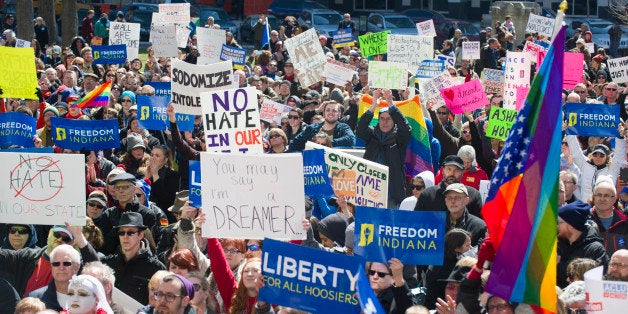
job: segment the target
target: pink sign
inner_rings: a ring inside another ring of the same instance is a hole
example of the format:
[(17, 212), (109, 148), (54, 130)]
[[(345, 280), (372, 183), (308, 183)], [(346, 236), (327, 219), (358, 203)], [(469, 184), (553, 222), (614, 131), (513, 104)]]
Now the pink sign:
[(481, 84), (480, 80), (476, 79), (463, 84), (443, 89), (440, 92), (445, 102), (446, 106), (450, 109), (452, 113), (457, 114), (464, 113), (464, 111), (470, 111), (481, 108), (489, 103), (488, 99)]
[(517, 86), (516, 91), (516, 110), (519, 111), (523, 105), (530, 89), (529, 87), (521, 86)]
[[(582, 78), (584, 69), (584, 54), (576, 52), (565, 52), (564, 55), (563, 79), (563, 83), (562, 87), (566, 89), (573, 89), (575, 85), (582, 82)], [(544, 59), (545, 54), (537, 54), (537, 72)]]

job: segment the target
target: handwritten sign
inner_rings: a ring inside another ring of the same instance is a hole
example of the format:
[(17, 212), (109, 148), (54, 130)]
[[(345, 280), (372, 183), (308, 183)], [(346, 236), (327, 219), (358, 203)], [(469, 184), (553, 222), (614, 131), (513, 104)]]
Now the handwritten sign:
[(481, 78), (484, 88), (485, 93), (490, 94), (496, 94), (500, 95), (503, 93), (504, 83), (504, 71), (500, 70), (492, 69), (485, 68), (482, 73)]
[(0, 47), (0, 70), (2, 74), (0, 77), (0, 87), (3, 91), (2, 97), (7, 98), (14, 98), (37, 99), (35, 92), (38, 85), (35, 63), (33, 60), (34, 52), (33, 48), (24, 48)]
[(331, 170), (330, 176), (332, 180), (331, 184), (334, 191), (335, 195), (349, 197), (356, 197), (356, 187), (357, 176), (355, 170), (349, 170), (345, 169), (343, 170)]
[(358, 37), (361, 52), (362, 56), (366, 57), (370, 56), (383, 54), (387, 52), (387, 36), (392, 31), (388, 30), (386, 31), (380, 32), (363, 35)]
[(241, 88), (201, 93), (201, 101), (204, 105), (202, 108), (202, 117), (206, 139), (207, 151), (224, 152), (238, 152), (258, 154), (263, 154), (262, 136), (260, 129), (260, 117), (258, 108), (256, 88), (252, 87)]
[[(539, 55), (540, 53), (544, 57), (547, 52), (547, 51), (544, 47), (540, 45), (530, 41), (526, 41), (525, 44), (524, 49), (523, 51), (531, 54), (531, 60), (539, 60)], [(540, 64), (541, 63), (537, 64), (537, 70), (539, 66), (540, 68)]]
[(197, 27), (196, 31), (197, 33), (197, 45), (198, 51), (200, 55), (197, 60), (197, 64), (202, 65), (219, 62), (223, 44), (225, 41), (226, 32), (225, 30), (210, 28), (201, 27)]
[(223, 43), (220, 55), (220, 60), (224, 61), (231, 60), (235, 68), (243, 69), (246, 62), (246, 50), (240, 48), (229, 46)]
[(424, 36), (429, 36), (433, 37), (437, 36), (435, 29), (434, 23), (432, 19), (429, 20), (417, 23), (416, 24), (417, 30), (419, 35)]
[(405, 63), (378, 61), (369, 61), (368, 80), (368, 85), (372, 88), (405, 89), (408, 85), (408, 77)]
[(517, 107), (516, 103), (517, 99), (517, 87), (530, 87), (530, 71), (531, 62), (529, 53), (525, 52), (515, 52), (507, 51), (504, 84), (504, 103), (503, 107), (509, 109), (516, 109)]
[(0, 147), (4, 148), (11, 145), (15, 145), (25, 147), (34, 147), (33, 137), (36, 135), (36, 122), (34, 118), (26, 114), (18, 112), (8, 112), (0, 114)]
[(74, 150), (79, 150), (83, 149), (92, 150), (100, 150), (120, 147), (120, 139), (117, 120), (76, 120), (54, 117), (50, 118), (53, 142), (58, 147)]
[[(170, 122), (166, 110), (170, 101), (170, 97), (156, 96), (142, 96), (137, 96), (138, 114), (138, 121), (141, 127), (148, 130), (163, 130), (170, 129)], [(176, 122), (179, 130), (193, 130), (194, 126), (194, 116), (185, 114), (175, 113)]]
[(494, 106), (492, 106), (489, 115), (487, 128), (486, 132), (486, 136), (489, 137), (504, 140), (506, 139), (509, 133), (511, 128), (515, 121), (517, 114), (517, 110), (506, 109)]
[(186, 24), (190, 22), (190, 3), (181, 3), (173, 4), (159, 4), (159, 13), (164, 14), (164, 20), (161, 20), (165, 23), (175, 23)]
[(588, 313), (596, 313), (605, 314), (622, 313), (626, 308), (626, 301), (628, 298), (628, 282), (622, 281), (603, 280), (604, 269), (603, 265), (585, 272), (584, 277), (587, 298), (586, 299), (586, 308)]
[(31, 43), (30, 41), (16, 38), (15, 40), (16, 44), (15, 43), (15, 48), (27, 48), (31, 47)]
[(126, 45), (127, 53), (127, 57), (130, 61), (138, 57), (140, 38), (140, 23), (135, 23), (115, 22), (110, 22), (109, 39), (109, 45)]
[(198, 115), (202, 114), (200, 94), (203, 92), (219, 90), (228, 88), (232, 85), (233, 71), (231, 61), (220, 62), (212, 65), (195, 65), (187, 63), (176, 58), (172, 58), (172, 79), (171, 83), (172, 95), (172, 101), (175, 108), (176, 112), (188, 114)]
[(81, 154), (48, 154), (26, 153), (13, 153), (1, 152), (2, 161), (0, 165), (0, 175), (6, 180), (0, 180), (0, 207), (0, 223), (38, 224), (45, 225), (63, 224), (67, 221), (71, 225), (85, 225), (85, 174), (83, 170), (85, 166), (85, 157)]
[(315, 29), (312, 28), (307, 31), (294, 37), (285, 40), (284, 45), (294, 65), (297, 77), (302, 86), (305, 87), (310, 86), (320, 81), (322, 76), (327, 59), (322, 49)]
[(408, 72), (415, 73), (417, 69), (423, 62), (421, 61), (433, 59), (434, 54), (433, 37), (428, 36), (398, 35), (388, 34), (387, 43), (387, 61), (392, 62), (397, 62), (406, 63)]
[(462, 43), (462, 59), (466, 59), (471, 60), (476, 59), (480, 59), (480, 42), (478, 41), (467, 41)]
[(354, 44), (354, 40), (353, 36), (352, 31), (351, 29), (340, 29), (332, 32), (333, 44), (334, 48), (339, 48), (349, 46), (353, 46)]
[(427, 107), (434, 109), (443, 106), (445, 106), (445, 102), (439, 90), (455, 86), (456, 82), (452, 76), (450, 75), (448, 71), (443, 71), (442, 73), (433, 78), (429, 80), (425, 81), (420, 80), (419, 85), (421, 93), (421, 102), (426, 104)]
[(341, 62), (334, 60), (330, 60), (326, 62), (324, 69), (323, 76), (327, 82), (338, 85), (343, 86), (347, 83), (351, 81), (356, 73), (354, 66)]
[(189, 24), (175, 24), (175, 29), (177, 41), (176, 42), (178, 47), (185, 48), (187, 45), (189, 41), (189, 33), (190, 33), (192, 29), (190, 28)]
[[(320, 145), (310, 142), (306, 142), (306, 149), (325, 149), (325, 160), (329, 174), (333, 170), (352, 170), (356, 171), (356, 196), (346, 198), (350, 201), (359, 206), (380, 207), (387, 207), (389, 176), (388, 167), (359, 157)], [(330, 176), (329, 181), (333, 180)]]
[(303, 162), (303, 169), (305, 186), (305, 194), (313, 198), (330, 197), (334, 195), (334, 191), (331, 186), (325, 160), (325, 151), (321, 149), (314, 149), (310, 150), (302, 150)]
[(571, 135), (609, 137), (619, 137), (618, 126), (620, 122), (620, 105), (616, 104), (597, 104), (575, 103), (567, 103), (565, 106), (565, 116), (567, 120), (567, 125), (566, 134)]
[(178, 51), (177, 47), (172, 43), (177, 41), (176, 40), (175, 26), (171, 24), (162, 24), (158, 25), (151, 25), (151, 36), (153, 45), (154, 53), (156, 57), (174, 57), (178, 56)]
[(528, 21), (526, 28), (526, 32), (534, 34), (537, 33), (544, 36), (548, 37), (548, 38), (553, 36), (554, 26), (554, 19), (530, 13)]
[(127, 53), (125, 45), (109, 45), (105, 46), (92, 46), (92, 52), (94, 60), (93, 63), (96, 64), (125, 64), (127, 59)]
[(270, 123), (274, 122), (278, 125), (280, 125), (282, 115), (289, 112), (292, 108), (292, 107), (279, 103), (273, 101), (268, 99), (264, 99), (260, 107), (260, 119), (261, 119)]
[(419, 66), (417, 71), (415, 75), (418, 78), (433, 78), (437, 76), (445, 70), (445, 62), (442, 60), (423, 60)]
[(608, 59), (607, 62), (608, 68), (610, 72), (610, 76), (614, 82), (619, 83), (623, 83), (628, 82), (628, 57), (618, 58)]
[(204, 237), (221, 237), (245, 239), (258, 239), (269, 237), (276, 239), (291, 240), (305, 239), (306, 235), (300, 223), (305, 217), (303, 170), (303, 162), (301, 154), (268, 154), (253, 155), (214, 153), (202, 152), (200, 160), (203, 173), (202, 178), (202, 203), (207, 205), (203, 209), (207, 219), (202, 228)]
[(445, 102), (445, 103), (452, 113), (456, 114), (460, 114), (466, 111), (471, 111), (482, 107), (489, 103), (488, 99), (479, 80), (475, 79), (461, 85), (455, 86), (441, 90), (441, 94)]

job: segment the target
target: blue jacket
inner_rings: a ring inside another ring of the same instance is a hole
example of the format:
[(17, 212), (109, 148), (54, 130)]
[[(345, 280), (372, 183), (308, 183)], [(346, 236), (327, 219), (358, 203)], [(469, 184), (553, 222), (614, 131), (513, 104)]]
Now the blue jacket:
[[(348, 125), (341, 122), (337, 122), (334, 131), (332, 142), (332, 147), (350, 147), (355, 145), (355, 135)], [(305, 143), (309, 140), (320, 131), (324, 122), (319, 122), (310, 125), (305, 128), (301, 133), (297, 134), (292, 142), (289, 146), (289, 151), (300, 151), (305, 149)]]

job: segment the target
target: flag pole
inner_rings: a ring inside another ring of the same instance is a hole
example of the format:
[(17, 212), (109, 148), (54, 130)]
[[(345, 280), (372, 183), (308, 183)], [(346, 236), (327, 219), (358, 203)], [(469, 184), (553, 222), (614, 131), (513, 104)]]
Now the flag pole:
[[(566, 0), (563, 0), (560, 4), (557, 12), (556, 19), (554, 24), (554, 28), (553, 33), (554, 35), (558, 34), (559, 31), (562, 26), (566, 11), (568, 7), (568, 4)], [(555, 38), (552, 38), (553, 42)]]

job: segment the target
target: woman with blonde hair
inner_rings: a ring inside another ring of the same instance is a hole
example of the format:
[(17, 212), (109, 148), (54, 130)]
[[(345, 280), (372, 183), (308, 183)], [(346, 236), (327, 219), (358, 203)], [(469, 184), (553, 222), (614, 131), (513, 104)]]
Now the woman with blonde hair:
[(237, 314), (244, 313), (248, 314), (257, 313), (263, 313), (272, 312), (270, 305), (264, 302), (258, 300), (259, 289), (263, 284), (263, 280), (261, 268), (261, 258), (251, 258), (245, 263), (240, 280), (234, 293), (229, 311), (230, 314)]

